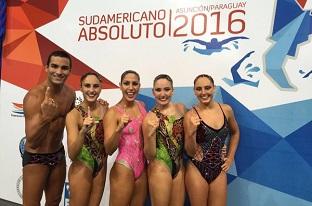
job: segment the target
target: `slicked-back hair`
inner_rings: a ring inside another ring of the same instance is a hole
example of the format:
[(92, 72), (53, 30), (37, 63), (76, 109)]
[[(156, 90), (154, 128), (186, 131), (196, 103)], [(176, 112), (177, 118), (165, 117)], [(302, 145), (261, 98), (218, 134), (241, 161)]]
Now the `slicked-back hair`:
[(140, 77), (138, 73), (136, 71), (132, 70), (127, 70), (123, 72), (121, 76), (121, 81), (119, 82), (122, 82), (126, 75), (129, 74), (135, 74), (138, 78), (139, 82), (140, 81)]
[(69, 64), (70, 68), (72, 67), (72, 63), (70, 55), (65, 51), (61, 50), (56, 50), (58, 51), (53, 51), (49, 56), (47, 60), (47, 66), (49, 66), (51, 59), (52, 56), (56, 57), (60, 57), (67, 58), (69, 60), (70, 66)]
[(154, 87), (155, 85), (155, 84), (158, 80), (163, 79), (164, 79), (168, 80), (171, 84), (172, 88), (173, 86), (173, 81), (171, 77), (169, 75), (165, 74), (161, 74), (157, 75), (154, 79), (153, 84)]
[(82, 83), (86, 77), (91, 76), (93, 76), (91, 75), (95, 76), (101, 83), (102, 81), (99, 74), (95, 72), (88, 72), (84, 74), (83, 74), (80, 79), (80, 86), (82, 86)]
[(197, 76), (194, 80), (194, 87), (195, 85), (195, 84), (199, 78), (205, 78), (209, 79), (212, 83), (214, 86), (214, 81), (212, 77), (209, 75), (205, 74), (201, 74)]

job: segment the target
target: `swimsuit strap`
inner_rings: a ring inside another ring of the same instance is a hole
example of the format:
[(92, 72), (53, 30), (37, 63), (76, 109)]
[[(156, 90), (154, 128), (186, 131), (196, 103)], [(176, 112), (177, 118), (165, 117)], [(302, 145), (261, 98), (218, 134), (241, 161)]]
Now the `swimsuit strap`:
[[(140, 101), (135, 100), (135, 102), (138, 106), (140, 114), (140, 117), (141, 117), (145, 115), (141, 115), (144, 114), (145, 109), (144, 108), (144, 107)], [(124, 113), (124, 109), (122, 108), (121, 107), (121, 106), (116, 105), (115, 107), (118, 112), (122, 114)], [(138, 118), (139, 118), (139, 117), (135, 117)]]
[(223, 114), (224, 118), (224, 125), (222, 126), (227, 125), (228, 122), (227, 121), (226, 115), (225, 114), (220, 104), (221, 103), (218, 103), (221, 110)]
[(154, 107), (151, 111), (156, 114), (157, 118), (159, 118), (162, 122), (165, 118), (165, 120), (168, 120), (168, 117), (166, 115), (162, 114), (158, 108)]
[(118, 106), (116, 105), (115, 107), (118, 112), (122, 114), (124, 113), (124, 109), (122, 108), (120, 107), (122, 106)]
[(81, 105), (77, 105), (75, 108), (80, 112), (83, 118), (85, 118), (87, 115), (87, 113)]
[[(75, 107), (80, 113), (82, 117), (82, 118), (86, 118), (88, 115), (88, 114), (85, 110), (83, 106), (79, 105), (75, 106)], [(102, 106), (101, 111), (101, 112), (100, 116), (92, 116), (96, 119), (95, 120), (101, 121), (102, 120), (104, 115), (103, 116), (104, 110)]]
[(136, 102), (138, 106), (140, 113), (140, 114), (143, 119), (146, 113), (146, 111), (144, 107), (142, 102), (136, 100)]
[(195, 105), (193, 108), (197, 114), (200, 120), (202, 120), (202, 119), (195, 107)]
[(169, 138), (169, 135), (167, 131), (166, 124), (164, 120), (168, 120), (168, 117), (161, 113), (159, 109), (155, 107), (152, 110), (152, 112), (156, 114), (157, 118), (160, 120), (158, 130), (163, 137)]
[[(225, 119), (226, 121), (226, 116), (219, 102), (218, 104), (222, 112)], [(202, 119), (195, 107), (193, 107), (193, 108), (197, 114), (200, 120), (202, 120)]]

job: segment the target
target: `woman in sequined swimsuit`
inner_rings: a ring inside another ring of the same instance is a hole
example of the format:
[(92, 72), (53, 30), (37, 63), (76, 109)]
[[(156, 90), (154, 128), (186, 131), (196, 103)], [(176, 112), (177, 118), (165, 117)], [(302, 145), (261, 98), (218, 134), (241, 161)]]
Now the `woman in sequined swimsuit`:
[(147, 192), (146, 163), (143, 150), (143, 139), (141, 127), (146, 111), (143, 102), (137, 101), (136, 98), (140, 88), (140, 80), (139, 76), (135, 71), (127, 70), (121, 75), (120, 88), (122, 92), (122, 99), (114, 106), (109, 109), (104, 120), (104, 137), (105, 147), (109, 155), (112, 155), (118, 147), (118, 153), (114, 164), (110, 173), (110, 193), (109, 206), (143, 206), (144, 204)]
[(185, 191), (184, 186), (184, 169), (182, 157), (184, 144), (184, 140), (183, 117), (186, 110), (184, 105), (179, 103), (176, 104), (171, 102), (171, 98), (173, 94), (173, 83), (171, 77), (165, 74), (160, 74), (154, 80), (153, 89), (153, 93), (156, 103), (155, 107), (149, 112), (143, 122), (144, 146), (144, 153), (149, 162), (148, 167), (148, 182), (152, 205), (155, 206), (161, 205), (174, 206), (183, 206), (184, 204)]
[[(226, 173), (233, 162), (235, 153), (239, 140), (239, 129), (231, 107), (226, 104), (220, 104), (213, 100), (213, 96), (215, 89), (214, 80), (208, 75), (203, 74), (196, 77), (194, 81), (194, 91), (199, 103), (186, 113), (184, 120), (185, 142), (185, 149), (190, 159), (187, 165), (185, 178), (186, 188), (190, 199), (191, 205), (202, 206), (226, 206), (226, 201), (227, 179)], [(228, 148), (226, 142), (230, 141)]]
[(68, 178), (69, 178), (70, 196), (70, 205), (98, 205), (100, 204), (104, 189), (106, 177), (106, 166), (107, 156), (105, 152), (104, 142), (103, 118), (108, 108), (108, 104), (97, 100), (101, 91), (101, 82), (99, 76), (95, 73), (86, 73), (81, 78), (81, 91), (84, 98), (83, 102), (76, 106), (66, 117), (67, 142), (69, 158), (73, 161), (69, 169)]

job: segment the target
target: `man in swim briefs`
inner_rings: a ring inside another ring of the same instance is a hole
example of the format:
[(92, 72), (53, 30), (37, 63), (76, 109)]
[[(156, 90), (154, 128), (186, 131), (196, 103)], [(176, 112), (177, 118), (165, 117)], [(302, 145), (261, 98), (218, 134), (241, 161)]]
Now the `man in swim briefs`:
[(23, 206), (39, 206), (42, 196), (44, 190), (45, 193), (46, 205), (52, 206), (58, 206), (61, 200), (64, 183), (66, 175), (66, 165), (64, 148), (62, 142), (66, 114), (74, 107), (75, 99), (75, 95), (74, 91), (64, 84), (70, 73), (72, 64), (69, 54), (64, 51), (54, 51), (49, 55), (45, 70), (47, 74), (47, 78), (41, 83), (30, 90), (24, 98), (23, 103), (25, 118), (25, 128), (26, 136), (25, 151), (23, 157)]

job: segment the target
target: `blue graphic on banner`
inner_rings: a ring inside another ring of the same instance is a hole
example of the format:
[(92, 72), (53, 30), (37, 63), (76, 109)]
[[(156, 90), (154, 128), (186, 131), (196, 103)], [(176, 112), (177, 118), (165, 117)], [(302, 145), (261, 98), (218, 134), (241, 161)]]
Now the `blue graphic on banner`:
[(206, 41), (208, 42), (198, 39), (189, 39), (182, 42), (183, 45), (184, 43), (184, 51), (186, 51), (190, 46), (190, 44), (195, 44), (195, 46), (193, 46), (193, 51), (203, 55), (210, 55), (217, 52), (221, 52), (224, 50), (232, 50), (228, 47), (230, 46), (224, 46), (231, 42), (235, 49), (238, 49), (238, 41), (236, 40), (243, 39), (250, 39), (247, 37), (242, 36), (238, 36), (236, 37), (231, 37), (220, 41), (216, 38), (212, 38), (210, 41)]
[(70, 196), (69, 183), (67, 182), (65, 182), (64, 187), (64, 206), (69, 206), (69, 200)]
[(23, 157), (25, 149), (26, 137), (24, 137), (20, 140), (19, 145), (19, 149), (21, 157)]
[[(254, 73), (258, 73), (260, 70), (261, 69), (257, 66), (253, 66), (253, 64), (251, 63), (249, 63), (244, 67), (241, 67), (241, 64), (255, 52), (253, 50), (245, 55), (236, 63), (231, 67), (231, 72), (233, 80), (231, 80), (227, 78), (223, 78), (223, 82), (224, 80), (228, 85), (233, 86), (239, 84), (244, 84), (249, 85), (254, 87), (258, 87), (259, 83), (260, 80), (256, 79)], [(242, 72), (242, 76), (239, 72), (241, 68), (243, 69)]]
[(309, 36), (312, 32), (312, 20), (311, 11), (305, 11), (300, 7), (296, 1), (284, 0), (278, 0), (277, 2), (275, 14), (274, 25), (272, 34), (272, 38), (276, 43), (272, 47), (266, 54), (265, 59), (266, 73), (282, 88), (294, 88), (291, 86), (283, 67), (287, 55), (295, 57), (298, 45), (308, 40)]
[(284, 206), (311, 206), (311, 202), (306, 201), (288, 194), (259, 184), (242, 178), (237, 177), (228, 187), (228, 199), (227, 197), (228, 206), (275, 206), (279, 205)]
[(294, 131), (311, 121), (312, 113), (312, 99), (308, 100), (291, 103), (285, 104), (257, 110), (252, 111), (256, 115), (269, 125), (276, 132), (283, 137), (285, 137)]
[[(240, 130), (240, 142), (236, 152), (235, 161), (227, 175), (228, 179), (228, 206), (237, 205), (279, 205), (288, 206), (299, 205), (306, 206), (311, 205), (312, 199), (312, 138), (308, 135), (312, 129), (312, 123), (311, 119), (312, 113), (312, 100), (308, 100), (299, 102), (271, 107), (259, 110), (251, 111), (235, 98), (221, 87), (217, 87), (215, 95), (217, 101), (231, 105), (234, 111)], [(176, 87), (174, 95), (171, 99), (175, 102), (183, 102), (187, 108), (191, 108), (197, 101), (192, 87)], [(141, 90), (139, 99), (144, 100), (148, 108), (154, 107), (154, 101), (151, 88), (146, 88)], [(278, 117), (272, 119), (272, 114), (282, 114), (283, 118)], [(284, 118), (286, 122), (279, 122)], [(187, 200), (185, 205), (189, 205)]]
[(304, 70), (299, 70), (299, 74), (302, 74), (303, 75), (302, 78), (307, 78), (312, 74), (312, 70), (311, 70), (308, 72), (302, 71)]

